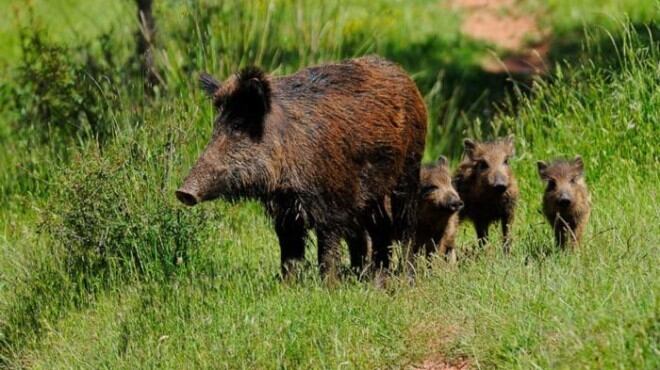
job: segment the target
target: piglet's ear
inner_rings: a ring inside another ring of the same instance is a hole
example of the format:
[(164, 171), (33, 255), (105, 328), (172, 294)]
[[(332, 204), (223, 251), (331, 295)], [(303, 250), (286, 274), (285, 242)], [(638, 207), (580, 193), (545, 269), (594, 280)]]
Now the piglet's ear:
[(515, 155), (515, 135), (513, 134), (509, 134), (505, 139), (505, 141), (509, 146), (510, 155)]
[(449, 163), (448, 158), (446, 156), (442, 155), (441, 154), (438, 158), (437, 163), (438, 165), (447, 166)]
[(584, 172), (584, 165), (582, 157), (579, 155), (578, 155), (574, 158), (573, 163), (573, 164), (578, 171), (579, 169), (580, 174), (583, 174)]
[(465, 138), (463, 142), (464, 146), (464, 152), (468, 157), (472, 158), (474, 154), (474, 152), (477, 146), (477, 143), (473, 140), (469, 138)]
[(209, 97), (213, 97), (220, 87), (221, 83), (212, 76), (202, 71), (199, 78), (200, 87)]
[(537, 164), (538, 172), (541, 179), (546, 180), (547, 178), (546, 171), (548, 166), (546, 162), (544, 161), (538, 161)]

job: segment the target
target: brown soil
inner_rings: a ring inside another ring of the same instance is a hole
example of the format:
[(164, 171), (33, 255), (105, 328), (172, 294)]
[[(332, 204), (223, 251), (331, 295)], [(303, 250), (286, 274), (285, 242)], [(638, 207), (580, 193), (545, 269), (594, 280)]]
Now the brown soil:
[(415, 343), (420, 343), (431, 353), (420, 363), (411, 365), (410, 370), (468, 370), (470, 367), (470, 361), (466, 358), (460, 358), (450, 359), (445, 355), (441, 353), (442, 349), (458, 335), (459, 331), (459, 327), (446, 327), (430, 321), (426, 321), (413, 326), (410, 331), (410, 336), (415, 339)]
[(425, 360), (422, 364), (414, 367), (411, 369), (418, 370), (466, 370), (470, 369), (468, 360), (460, 360), (457, 362), (451, 363), (447, 362), (441, 358), (435, 359), (429, 359)]
[(450, 6), (463, 14), (462, 32), (471, 38), (492, 44), (495, 48), (504, 52), (505, 57), (501, 59), (493, 55), (486, 57), (482, 62), (482, 68), (488, 72), (497, 73), (526, 74), (542, 74), (547, 72), (548, 68), (547, 58), (549, 50), (549, 31), (541, 28), (538, 23), (538, 14), (526, 14), (521, 10), (517, 1), (513, 0), (450, 0)]

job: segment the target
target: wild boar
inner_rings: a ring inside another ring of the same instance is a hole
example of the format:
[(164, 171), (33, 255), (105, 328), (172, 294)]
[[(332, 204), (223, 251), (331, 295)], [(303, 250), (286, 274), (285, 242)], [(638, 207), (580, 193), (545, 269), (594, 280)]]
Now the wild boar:
[(513, 135), (499, 140), (484, 142), (477, 142), (470, 139), (464, 139), (464, 158), (457, 170), (454, 177), (454, 183), (464, 205), (460, 213), (461, 220), (469, 220), (474, 224), (480, 245), (484, 244), (487, 239), (489, 226), (494, 222), (501, 221), (505, 253), (509, 252), (511, 242), (510, 229), (514, 219), (515, 208), (519, 193), (516, 180), (508, 162), (515, 155), (514, 140)]
[(463, 207), (463, 203), (453, 186), (449, 163), (446, 157), (441, 156), (435, 164), (423, 166), (421, 172), (421, 191), (419, 203), (417, 227), (414, 245), (414, 254), (425, 253), (427, 257), (438, 252), (450, 261), (455, 262), (455, 238), (459, 221), (458, 211)]
[[(280, 246), (282, 272), (285, 277), (304, 256), (308, 230), (315, 230), (317, 237), (318, 263), (322, 275), (332, 277), (336, 275), (340, 251), (340, 241), (367, 231), (371, 234), (375, 266), (389, 268), (390, 246), (394, 237), (411, 242), (415, 227), (421, 158), (425, 143), (427, 112), (424, 102), (415, 84), (400, 67), (376, 55), (303, 69), (292, 75), (277, 77), (271, 76), (256, 68), (245, 69), (222, 83), (205, 74), (201, 76), (201, 86), (212, 98), (217, 111), (211, 140), (176, 194), (180, 201), (190, 206), (220, 197), (227, 199), (253, 198), (263, 202), (274, 223)], [(385, 196), (392, 198), (392, 219), (381, 210)]]
[(590, 195), (584, 177), (584, 164), (581, 156), (577, 156), (572, 160), (557, 160), (549, 164), (543, 161), (537, 162), (538, 172), (542, 180), (547, 183), (543, 199), (543, 211), (554, 231), (556, 244), (563, 249), (567, 243), (574, 247), (578, 246), (581, 241), (582, 236), (590, 215), (591, 207)]

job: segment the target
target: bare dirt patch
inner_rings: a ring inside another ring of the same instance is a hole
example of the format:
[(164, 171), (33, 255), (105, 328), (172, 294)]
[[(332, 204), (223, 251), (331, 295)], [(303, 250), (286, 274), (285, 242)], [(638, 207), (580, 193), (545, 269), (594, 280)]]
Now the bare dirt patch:
[(418, 370), (466, 370), (470, 369), (468, 360), (460, 360), (456, 362), (452, 363), (447, 362), (440, 358), (436, 359), (428, 359), (424, 361), (421, 365), (415, 366), (411, 369)]
[(476, 40), (484, 41), (492, 45), (506, 56), (501, 59), (493, 55), (485, 57), (481, 63), (484, 70), (494, 73), (530, 74), (545, 74), (548, 69), (547, 57), (549, 52), (549, 31), (540, 27), (538, 20), (540, 14), (530, 14), (525, 12), (517, 1), (513, 0), (451, 0), (448, 6), (463, 13), (462, 33)]
[(466, 370), (470, 368), (470, 360), (464, 357), (452, 358), (448, 358), (444, 351), (452, 340), (458, 336), (459, 332), (459, 327), (445, 327), (432, 322), (423, 322), (413, 326), (410, 330), (410, 336), (415, 339), (415, 343), (421, 343), (429, 353), (424, 360), (409, 367), (412, 370)]

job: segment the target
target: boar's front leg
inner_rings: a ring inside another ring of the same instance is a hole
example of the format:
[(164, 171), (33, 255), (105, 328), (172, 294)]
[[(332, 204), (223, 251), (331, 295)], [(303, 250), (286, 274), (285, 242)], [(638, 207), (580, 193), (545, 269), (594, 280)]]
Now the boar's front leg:
[(488, 233), (489, 223), (485, 221), (481, 220), (478, 220), (474, 222), (475, 229), (477, 234), (478, 243), (479, 247), (484, 247), (488, 239)]
[(307, 230), (302, 219), (297, 218), (293, 215), (284, 215), (275, 219), (275, 230), (279, 241), (281, 252), (281, 264), (282, 276), (286, 278), (294, 274), (297, 266), (301, 264), (304, 258)]
[(582, 219), (583, 220), (579, 220), (577, 224), (574, 228), (573, 237), (574, 235), (574, 241), (573, 248), (576, 248), (580, 246), (584, 232), (586, 221)]
[(562, 226), (564, 225), (555, 225), (554, 228), (555, 239), (555, 243), (560, 249), (564, 249), (565, 248), (567, 235), (565, 227)]
[(442, 238), (439, 248), (440, 254), (445, 258), (447, 262), (452, 263), (456, 263), (456, 256), (454, 236), (452, 235), (446, 235), (447, 233), (446, 231), (445, 234)]
[(563, 250), (569, 244), (574, 240), (574, 235), (572, 231), (568, 222), (558, 214), (557, 214), (555, 218), (554, 225), (555, 241), (557, 246)]

